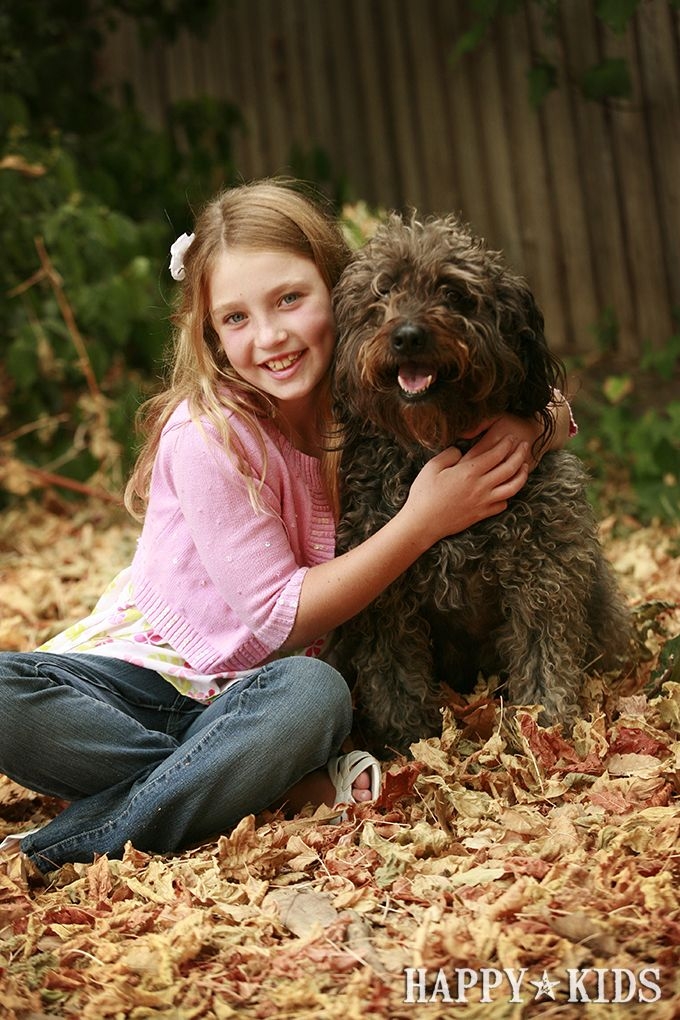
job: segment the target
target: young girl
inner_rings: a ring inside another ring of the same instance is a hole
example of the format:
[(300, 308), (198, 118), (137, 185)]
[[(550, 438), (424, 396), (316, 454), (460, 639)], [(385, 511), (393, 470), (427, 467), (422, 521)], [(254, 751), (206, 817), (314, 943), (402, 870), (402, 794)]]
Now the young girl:
[[(380, 790), (378, 762), (364, 752), (339, 753), (351, 727), (351, 697), (343, 678), (317, 655), (325, 634), (367, 605), (433, 543), (501, 510), (526, 480), (533, 443), (542, 430), (538, 422), (501, 418), (465, 457), (452, 448), (432, 458), (415, 481), (401, 513), (359, 547), (334, 559), (334, 521), (324, 474), (324, 444), (329, 431), (328, 373), (335, 340), (329, 295), (350, 255), (334, 220), (300, 191), (282, 182), (265, 181), (225, 191), (205, 207), (194, 228), (172, 248), (171, 272), (181, 282), (171, 385), (146, 406), (146, 442), (125, 495), (130, 509), (144, 512), (143, 530), (132, 564), (117, 577), (90, 616), (32, 653), (0, 655), (0, 769), (19, 784), (70, 803), (53, 821), (22, 838), (19, 849), (43, 872), (102, 853), (120, 856), (128, 839), (139, 849), (169, 853), (207, 839), (272, 805), (337, 804), (374, 798)], [(567, 405), (556, 403), (552, 446), (563, 443), (569, 420)]]

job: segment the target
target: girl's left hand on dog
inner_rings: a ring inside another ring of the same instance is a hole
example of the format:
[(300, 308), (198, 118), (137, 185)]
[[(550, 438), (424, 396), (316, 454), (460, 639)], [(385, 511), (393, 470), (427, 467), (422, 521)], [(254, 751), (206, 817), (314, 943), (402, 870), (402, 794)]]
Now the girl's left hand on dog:
[(533, 470), (547, 451), (563, 447), (568, 438), (570, 417), (569, 406), (565, 401), (558, 402), (554, 401), (549, 405), (555, 424), (554, 430), (545, 442), (537, 442), (544, 434), (544, 424), (538, 417), (528, 418), (521, 418), (515, 415), (505, 413), (496, 418), (485, 421), (475, 430), (477, 435), (483, 434), (475, 446), (480, 453), (490, 449), (501, 439), (506, 436), (513, 436), (519, 442), (526, 442), (528, 453), (526, 463), (529, 471)]
[(506, 509), (508, 500), (522, 488), (528, 476), (527, 460), (529, 456), (528, 445), (505, 433), (494, 442), (488, 443), (485, 436), (463, 456), (456, 447), (450, 447), (430, 459), (413, 482), (407, 501), (401, 513), (408, 512), (411, 508), (422, 516), (420, 527), (428, 547), (445, 536), (457, 533), (490, 516), (494, 516)]
[[(483, 422), (477, 434), (483, 433), (473, 448), (478, 454), (490, 450), (501, 440), (506, 437), (511, 437), (518, 445), (525, 442), (527, 451), (526, 464), (529, 472), (536, 467), (538, 460), (534, 455), (533, 447), (535, 442), (542, 433), (542, 425), (535, 419), (523, 419), (510, 414), (504, 414), (495, 419)], [(539, 459), (543, 451), (539, 452)]]

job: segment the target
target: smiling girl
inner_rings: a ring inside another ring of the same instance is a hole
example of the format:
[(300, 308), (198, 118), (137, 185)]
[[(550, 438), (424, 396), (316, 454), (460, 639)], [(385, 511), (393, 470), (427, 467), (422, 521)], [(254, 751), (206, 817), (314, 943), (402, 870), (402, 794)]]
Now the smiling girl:
[[(318, 656), (325, 634), (366, 606), (435, 542), (503, 509), (527, 478), (530, 445), (540, 432), (539, 422), (498, 421), (466, 456), (452, 449), (433, 457), (416, 479), (402, 511), (361, 546), (334, 558), (335, 525), (326, 478), (324, 446), (330, 425), (328, 374), (335, 343), (330, 294), (350, 256), (337, 225), (320, 206), (286, 183), (265, 180), (219, 194), (199, 215), (193, 234), (174, 245), (171, 271), (181, 286), (175, 321), (173, 365), (168, 387), (145, 406), (143, 421), (146, 440), (126, 492), (127, 506), (145, 521), (134, 560), (114, 581), (91, 615), (35, 652), (0, 654), (0, 769), (26, 787), (71, 802), (54, 820), (21, 840), (20, 850), (44, 873), (69, 861), (90, 861), (97, 852), (120, 857), (128, 840), (140, 849), (167, 853), (197, 843), (272, 805), (337, 804), (370, 800), (380, 792), (380, 770), (374, 758), (362, 751), (341, 752), (352, 723), (350, 694), (342, 677)], [(554, 445), (562, 444), (567, 412), (557, 407)]]

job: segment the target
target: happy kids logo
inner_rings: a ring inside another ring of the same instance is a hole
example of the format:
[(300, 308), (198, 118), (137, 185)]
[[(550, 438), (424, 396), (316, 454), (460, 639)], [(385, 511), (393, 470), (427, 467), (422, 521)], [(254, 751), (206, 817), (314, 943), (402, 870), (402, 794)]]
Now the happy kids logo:
[(627, 968), (571, 968), (554, 975), (545, 970), (540, 975), (533, 975), (525, 968), (479, 968), (454, 968), (448, 972), (442, 969), (429, 973), (426, 967), (404, 969), (404, 1003), (447, 1003), (463, 1005), (469, 1002), (490, 1003), (503, 1000), (513, 1004), (534, 1001), (601, 1004), (654, 1003), (661, 999), (660, 968), (648, 967), (634, 971)]

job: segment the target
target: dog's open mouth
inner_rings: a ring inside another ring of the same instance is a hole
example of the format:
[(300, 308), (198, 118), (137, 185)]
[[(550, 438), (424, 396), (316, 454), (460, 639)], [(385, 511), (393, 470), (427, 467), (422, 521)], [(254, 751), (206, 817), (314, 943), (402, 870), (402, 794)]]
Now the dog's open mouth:
[(410, 399), (420, 397), (426, 394), (437, 379), (437, 371), (433, 367), (420, 365), (414, 362), (406, 362), (398, 367), (397, 380), (403, 395)]

